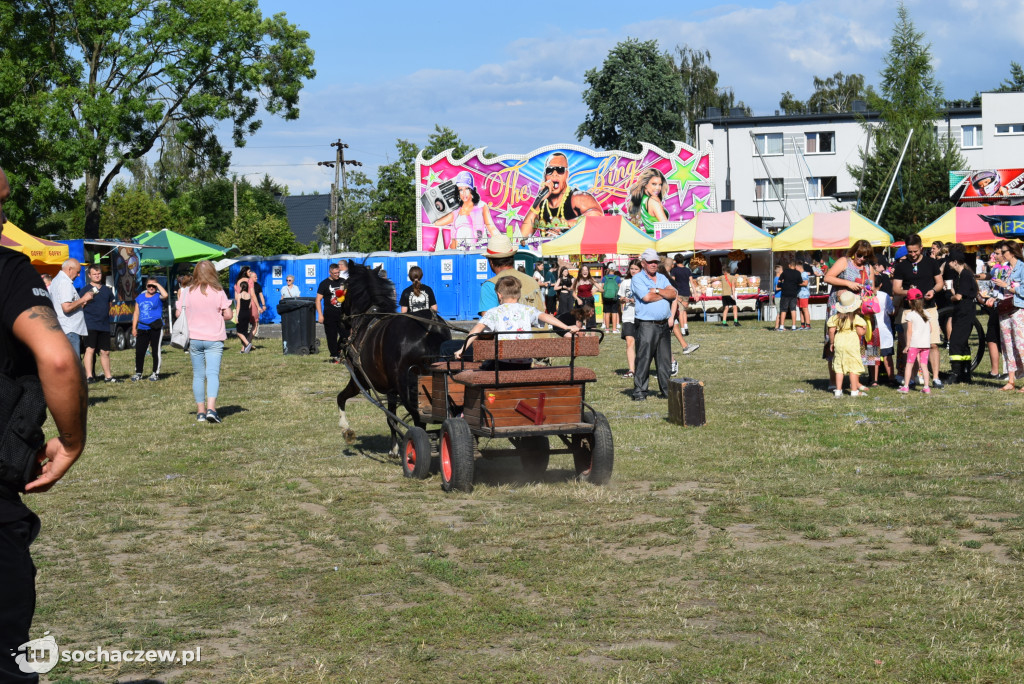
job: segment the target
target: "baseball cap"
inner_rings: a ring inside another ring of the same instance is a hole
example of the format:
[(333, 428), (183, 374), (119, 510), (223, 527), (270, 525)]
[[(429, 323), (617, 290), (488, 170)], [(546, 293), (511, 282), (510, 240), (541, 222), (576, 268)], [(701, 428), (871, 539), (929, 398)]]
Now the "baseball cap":
[(651, 262), (660, 261), (660, 258), (656, 250), (652, 248), (646, 248), (640, 256), (641, 261), (646, 262)]

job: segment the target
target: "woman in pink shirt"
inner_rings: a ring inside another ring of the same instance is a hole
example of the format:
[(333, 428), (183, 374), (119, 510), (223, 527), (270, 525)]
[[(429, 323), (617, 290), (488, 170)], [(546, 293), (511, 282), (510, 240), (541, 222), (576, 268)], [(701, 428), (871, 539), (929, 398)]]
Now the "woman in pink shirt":
[(193, 392), (197, 407), (197, 422), (222, 422), (215, 409), (219, 386), (219, 373), (226, 335), (225, 321), (231, 319), (231, 304), (221, 286), (213, 265), (210, 261), (200, 261), (195, 267), (190, 284), (177, 304), (179, 316), (183, 309), (187, 318), (190, 340), (189, 347), (193, 368)]

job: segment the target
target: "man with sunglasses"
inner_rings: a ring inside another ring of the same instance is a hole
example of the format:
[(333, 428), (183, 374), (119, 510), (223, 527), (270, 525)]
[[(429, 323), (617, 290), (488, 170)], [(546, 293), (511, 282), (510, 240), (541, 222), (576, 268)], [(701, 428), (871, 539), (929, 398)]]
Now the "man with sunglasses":
[(594, 197), (569, 185), (570, 174), (566, 154), (557, 152), (549, 156), (545, 164), (544, 177), (539, 193), (520, 228), (522, 239), (528, 239), (535, 233), (538, 226), (555, 228), (559, 234), (563, 229), (571, 228), (578, 220), (587, 215), (603, 215), (603, 211)]
[[(905, 297), (911, 288), (918, 288), (924, 295), (924, 312), (930, 328), (930, 346), (929, 363), (931, 368), (934, 387), (941, 388), (943, 384), (939, 377), (940, 360), (939, 355), (940, 333), (936, 294), (942, 291), (944, 287), (941, 270), (936, 261), (924, 252), (921, 238), (917, 233), (907, 238), (906, 243), (907, 257), (896, 265), (892, 280), (893, 292), (898, 297)], [(902, 327), (907, 311), (901, 313), (900, 322)], [(901, 346), (905, 346), (905, 340), (901, 339)], [(905, 351), (901, 347), (900, 354)]]

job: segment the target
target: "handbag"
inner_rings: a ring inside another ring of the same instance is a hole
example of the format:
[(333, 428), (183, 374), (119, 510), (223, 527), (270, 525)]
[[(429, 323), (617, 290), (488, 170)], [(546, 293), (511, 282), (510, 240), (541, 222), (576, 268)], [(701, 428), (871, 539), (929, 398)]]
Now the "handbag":
[(1014, 298), (1012, 296), (997, 300), (996, 306), (996, 310), (999, 315), (1004, 316), (1011, 315), (1017, 311), (1017, 307), (1013, 303)]
[(861, 314), (877, 314), (881, 312), (881, 308), (877, 298), (873, 295), (868, 295), (863, 299), (861, 307)]
[(26, 485), (34, 479), (38, 461), (37, 454), (46, 445), (42, 426), (46, 419), (46, 405), (40, 381), (37, 376), (24, 376), (14, 379), (0, 373), (0, 418), (3, 422), (3, 427), (0, 431), (0, 483), (8, 486), (19, 492), (23, 492)]
[(173, 348), (184, 350), (188, 345), (190, 340), (186, 309), (188, 308), (186, 304), (183, 300), (180, 316), (173, 322), (170, 343)]

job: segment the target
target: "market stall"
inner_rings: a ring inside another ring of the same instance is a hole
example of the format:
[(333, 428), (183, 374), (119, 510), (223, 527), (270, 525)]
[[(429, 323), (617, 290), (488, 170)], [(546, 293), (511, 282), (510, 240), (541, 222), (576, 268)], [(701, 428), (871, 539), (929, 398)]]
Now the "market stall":
[(772, 251), (779, 252), (817, 250), (847, 249), (859, 240), (867, 240), (873, 247), (886, 247), (892, 243), (893, 236), (876, 223), (854, 211), (826, 213), (813, 213), (780, 232), (772, 241)]
[(541, 251), (543, 256), (570, 255), (639, 254), (646, 249), (655, 247), (656, 243), (628, 220), (621, 216), (587, 216), (582, 219), (571, 229), (560, 236), (542, 244)]

